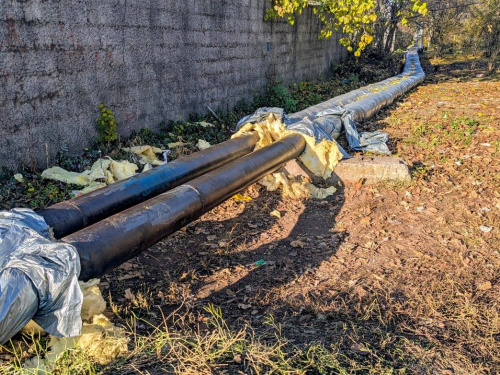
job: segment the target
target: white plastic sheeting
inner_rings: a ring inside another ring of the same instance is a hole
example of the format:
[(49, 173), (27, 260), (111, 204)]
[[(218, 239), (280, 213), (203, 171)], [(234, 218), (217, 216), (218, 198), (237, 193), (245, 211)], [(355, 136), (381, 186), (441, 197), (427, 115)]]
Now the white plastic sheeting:
[(71, 245), (50, 240), (49, 228), (41, 216), (28, 209), (14, 209), (10, 211), (0, 211), (0, 343), (4, 343), (19, 331), (32, 319), (51, 335), (59, 337), (70, 337), (80, 335), (82, 324), (80, 315), (83, 298), (78, 282), (78, 276), (80, 272), (80, 260), (77, 250)]
[[(412, 48), (407, 52), (405, 66), (402, 73), (380, 82), (352, 91), (288, 116), (284, 114), (282, 109), (276, 108), (261, 108), (252, 115), (244, 118), (237, 124), (239, 129), (244, 123), (261, 121), (269, 111), (275, 113), (280, 112), (283, 120), (288, 130), (296, 130), (305, 134), (313, 136), (319, 141), (323, 139), (333, 140), (338, 138), (340, 131), (344, 130), (351, 149), (357, 151), (371, 151), (388, 154), (389, 150), (385, 143), (389, 137), (384, 133), (380, 132), (369, 133), (367, 132), (359, 134), (356, 127), (356, 122), (368, 119), (384, 107), (392, 103), (399, 97), (423, 81), (425, 74), (420, 64), (417, 48)], [(340, 122), (342, 126), (339, 130)]]
[[(293, 123), (288, 116), (284, 113), (284, 109), (275, 107), (264, 107), (258, 109), (254, 114), (246, 116), (238, 122), (236, 129), (239, 130), (246, 124), (251, 123), (260, 123), (265, 121), (270, 114), (273, 114), (277, 120), (283, 122), (286, 126), (287, 130), (293, 130), (314, 138), (318, 143), (324, 139), (335, 142), (335, 143), (343, 128), (343, 124), (341, 118), (333, 115), (326, 115), (317, 118), (312, 121), (306, 117), (300, 121)], [(337, 146), (345, 159), (350, 156), (337, 142)]]

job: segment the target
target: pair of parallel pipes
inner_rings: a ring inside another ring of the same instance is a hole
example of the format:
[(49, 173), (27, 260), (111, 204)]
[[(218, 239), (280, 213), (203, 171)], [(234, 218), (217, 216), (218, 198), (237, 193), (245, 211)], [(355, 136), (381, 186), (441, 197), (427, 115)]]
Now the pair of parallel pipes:
[[(258, 139), (257, 133), (235, 138), (185, 158), (159, 167), (155, 169), (72, 200), (58, 204), (38, 212), (53, 229), (56, 238), (75, 246), (79, 253), (82, 265), (80, 279), (85, 280), (102, 275), (197, 218), (233, 195), (302, 153), (305, 147), (305, 142), (301, 135), (292, 135), (258, 151), (252, 152)], [(354, 113), (357, 119), (367, 118), (384, 106), (390, 103), (423, 80), (425, 75), (421, 67), (416, 49), (412, 48), (408, 53), (403, 73), (378, 83), (354, 91), (309, 108), (292, 116), (299, 118), (314, 118), (318, 113), (341, 104)]]
[(186, 225), (268, 174), (278, 169), (290, 160), (298, 157), (305, 150), (305, 142), (302, 136), (297, 134), (288, 136), (260, 150), (252, 152), (258, 139), (258, 135), (254, 133), (235, 138), (208, 149), (80, 197), (58, 204), (37, 212), (54, 231), (55, 237), (77, 248), (81, 262), (80, 281), (99, 277)]

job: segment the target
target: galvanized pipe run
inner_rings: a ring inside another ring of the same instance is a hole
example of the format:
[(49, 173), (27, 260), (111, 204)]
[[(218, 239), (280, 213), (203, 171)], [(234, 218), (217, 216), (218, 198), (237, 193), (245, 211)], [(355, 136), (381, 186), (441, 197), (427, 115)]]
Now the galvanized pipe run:
[(233, 161), (253, 151), (259, 136), (255, 133), (238, 137), (185, 157), (95, 191), (67, 201), (59, 203), (37, 212), (53, 230), (55, 237), (59, 239), (133, 206)]
[(79, 251), (81, 262), (80, 280), (87, 280), (101, 276), (113, 268), (118, 266), (194, 220), (268, 174), (276, 170), (288, 161), (299, 156), (305, 150), (305, 141), (301, 135), (294, 134), (193, 180), (188, 183), (173, 189), (63, 238), (62, 241), (72, 244)]

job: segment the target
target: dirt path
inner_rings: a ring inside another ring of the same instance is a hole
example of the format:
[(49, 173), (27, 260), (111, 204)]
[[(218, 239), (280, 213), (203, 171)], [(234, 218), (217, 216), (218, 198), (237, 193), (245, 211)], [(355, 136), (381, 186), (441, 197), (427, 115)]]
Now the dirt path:
[[(500, 364), (500, 84), (497, 77), (475, 77), (481, 70), (481, 64), (456, 66), (425, 66), (431, 73), (423, 85), (363, 126), (369, 129), (380, 129), (390, 133), (392, 150), (412, 166), (413, 181), (410, 186), (364, 185), (347, 186), (326, 201), (292, 201), (254, 187), (243, 194), (253, 198), (248, 202), (230, 200), (187, 228), (159, 244), (138, 259), (128, 262), (104, 279), (105, 295), (111, 295), (116, 319), (134, 314), (156, 326), (176, 309), (183, 312), (170, 325), (186, 324), (202, 332), (211, 330), (205, 324), (203, 307), (211, 303), (220, 306), (226, 322), (232, 331), (247, 326), (271, 341), (277, 338), (267, 335), (270, 315), (288, 345), (306, 350), (316, 345), (326, 348), (332, 363), (296, 368), (296, 373), (401, 373), (464, 374), (499, 373)], [(253, 373), (244, 357), (216, 358), (208, 368), (217, 373)], [(177, 367), (167, 358), (136, 367), (159, 373)], [(151, 332), (146, 323), (135, 326), (137, 332)], [(130, 371), (127, 364), (119, 369)]]

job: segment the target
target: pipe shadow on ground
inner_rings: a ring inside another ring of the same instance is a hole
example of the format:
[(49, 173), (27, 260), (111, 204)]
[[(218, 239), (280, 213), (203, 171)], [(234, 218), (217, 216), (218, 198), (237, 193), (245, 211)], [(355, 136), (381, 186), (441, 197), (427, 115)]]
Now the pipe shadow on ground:
[[(233, 200), (213, 210), (185, 230), (171, 236), (141, 255), (138, 263), (142, 273), (142, 280), (126, 278), (131, 270), (118, 269), (106, 276), (112, 296), (123, 296), (126, 289), (131, 288), (133, 293), (147, 288), (165, 315), (179, 307), (174, 298), (163, 298), (171, 292), (172, 286), (189, 289), (191, 300), (190, 304), (201, 308), (211, 303), (221, 307), (224, 316), (230, 326), (237, 327), (246, 322), (258, 330), (266, 316), (273, 315), (278, 320), (286, 318), (288, 322), (299, 321), (302, 325), (312, 311), (294, 306), (308, 299), (312, 290), (294, 296), (289, 293), (289, 286), (305, 280), (305, 285), (322, 281), (317, 272), (323, 262), (329, 261), (349, 234), (338, 226), (337, 217), (344, 203), (344, 190), (340, 187), (334, 195), (324, 200), (294, 200), (282, 198), (279, 193), (272, 193), (262, 190), (257, 197), (250, 202), (237, 202)], [(303, 337), (303, 331), (288, 334)], [(270, 215), (276, 211), (280, 212), (281, 218)]]

